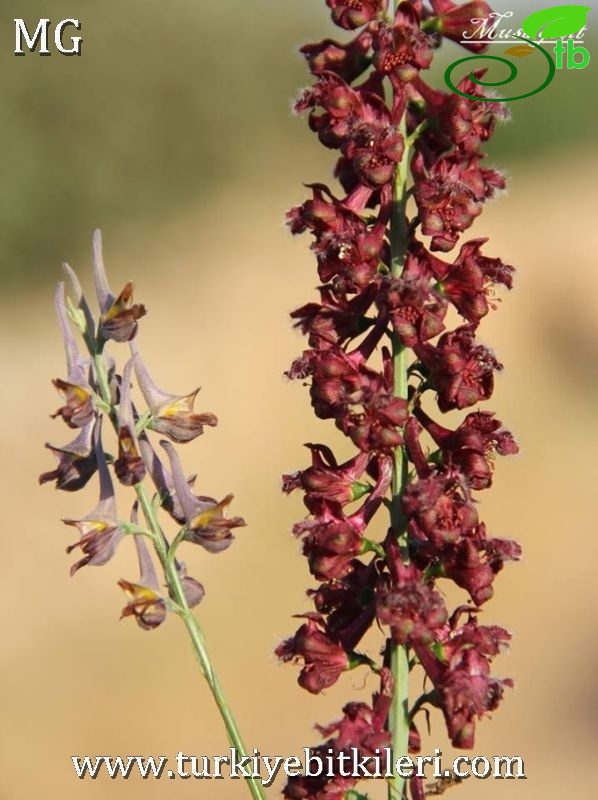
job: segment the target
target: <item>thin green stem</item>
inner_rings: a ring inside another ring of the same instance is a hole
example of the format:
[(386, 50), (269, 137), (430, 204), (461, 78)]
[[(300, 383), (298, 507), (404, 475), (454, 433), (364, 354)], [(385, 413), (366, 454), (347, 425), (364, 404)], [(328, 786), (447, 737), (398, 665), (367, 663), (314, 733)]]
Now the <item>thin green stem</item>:
[[(391, 251), (391, 270), (394, 278), (399, 278), (403, 271), (406, 259), (409, 230), (406, 208), (408, 198), (407, 179), (411, 148), (414, 138), (406, 136), (406, 115), (403, 115), (400, 127), (405, 143), (403, 156), (394, 175), (390, 239)], [(409, 719), (408, 697), (409, 683), (409, 656), (407, 645), (396, 645), (391, 641), (390, 665), (394, 680), (393, 698), (389, 722), (392, 739), (392, 751), (394, 760), (408, 753)], [(407, 478), (407, 461), (403, 446), (395, 448), (393, 459), (393, 469), (391, 511), (391, 526), (397, 537), (402, 560), (406, 563), (409, 559), (407, 530), (401, 505), (401, 497)], [(393, 366), (394, 395), (407, 400), (408, 391), (407, 352), (394, 330), (391, 337)], [(407, 780), (396, 773), (389, 785), (388, 800), (402, 800), (406, 795)]]
[[(248, 753), (238, 727), (224, 694), (221, 684), (216, 674), (207, 650), (203, 634), (196, 618), (188, 606), (179, 574), (174, 563), (174, 559), (170, 556), (153, 507), (143, 484), (135, 484), (135, 490), (148, 525), (153, 533), (155, 549), (162, 566), (171, 598), (178, 606), (178, 614), (187, 629), (195, 656), (200, 666), (201, 671), (210, 689), (224, 723), (230, 743), (242, 757)], [(253, 800), (266, 800), (261, 784), (254, 777), (248, 777), (248, 787)]]
[[(157, 518), (156, 511), (143, 483), (136, 483), (134, 488), (148, 526), (155, 551), (163, 569), (170, 597), (177, 606), (176, 612), (186, 627), (195, 656), (221, 715), (230, 743), (242, 757), (248, 753), (209, 656), (202, 631), (187, 602), (179, 573), (176, 566), (172, 548), (169, 549)], [(112, 404), (107, 373), (103, 355), (94, 347), (89, 349), (94, 362), (96, 376), (102, 399), (109, 409), (109, 415), (114, 427), (118, 428), (117, 414)], [(253, 800), (266, 800), (263, 788), (256, 778), (251, 776), (247, 778), (249, 791)]]

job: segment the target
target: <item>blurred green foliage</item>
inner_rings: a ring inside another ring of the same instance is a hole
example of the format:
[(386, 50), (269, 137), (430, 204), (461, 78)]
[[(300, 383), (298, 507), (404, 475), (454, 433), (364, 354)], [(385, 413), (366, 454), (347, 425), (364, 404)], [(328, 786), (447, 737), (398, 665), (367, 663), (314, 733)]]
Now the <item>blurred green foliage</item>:
[[(300, 42), (344, 34), (332, 28), (322, 0), (252, 0), (248, 2), (205, 0), (105, 0), (102, 4), (72, 0), (2, 0), (0, 23), (0, 95), (3, 109), (0, 142), (3, 185), (0, 195), (0, 271), (4, 293), (33, 279), (54, 279), (62, 259), (74, 260), (88, 249), (91, 228), (110, 228), (113, 240), (138, 224), (142, 229), (195, 204), (208, 203), (215, 193), (259, 170), (266, 174), (275, 159), (314, 159), (312, 136), (288, 113), (289, 101), (298, 87), (309, 82), (301, 59), (293, 54)], [(567, 142), (573, 147), (593, 136), (597, 115), (590, 67), (570, 75), (564, 70), (546, 91), (514, 106), (515, 124), (502, 129), (492, 147), (492, 157), (503, 166), (518, 157), (537, 157)], [(23, 17), (32, 32), (40, 18), (49, 17), (54, 24), (65, 17), (77, 17), (82, 23), (83, 44), (81, 57), (41, 57), (36, 53), (14, 57), (14, 17)], [(464, 53), (454, 48), (447, 57), (456, 59)]]

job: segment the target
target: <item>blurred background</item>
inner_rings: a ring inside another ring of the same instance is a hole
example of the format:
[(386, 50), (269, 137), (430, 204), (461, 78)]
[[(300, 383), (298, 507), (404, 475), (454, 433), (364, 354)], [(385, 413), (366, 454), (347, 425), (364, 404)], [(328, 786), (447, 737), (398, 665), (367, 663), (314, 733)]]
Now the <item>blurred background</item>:
[[(303, 593), (313, 583), (289, 529), (303, 514), (300, 496), (282, 497), (279, 475), (307, 465), (306, 441), (336, 442), (333, 426), (312, 419), (306, 390), (281, 376), (304, 342), (289, 326), (288, 312), (315, 297), (316, 273), (306, 237), (292, 240), (283, 224), (284, 211), (304, 198), (303, 182), (328, 180), (333, 158), (288, 110), (296, 89), (310, 82), (296, 46), (335, 33), (321, 0), (239, 2), (130, 0), (125, 4), (28, 0), (27, 6), (2, 0), (0, 19), (1, 176), (0, 233), (2, 388), (2, 477), (4, 600), (0, 607), (0, 800), (241, 798), (247, 793), (240, 781), (77, 780), (69, 756), (226, 754), (226, 738), (177, 619), (149, 634), (118, 618), (123, 602), (117, 579), (136, 580), (136, 562), (127, 541), (104, 569), (85, 569), (70, 580), (64, 548), (77, 537), (59, 519), (84, 515), (96, 504), (95, 487), (72, 495), (38, 487), (37, 476), (55, 463), (43, 443), (65, 444), (69, 432), (47, 416), (61, 403), (49, 380), (64, 375), (62, 348), (51, 299), (62, 261), (70, 262), (91, 292), (90, 231), (102, 227), (111, 284), (118, 289), (130, 277), (148, 311), (139, 336), (140, 351), (160, 387), (180, 394), (202, 384), (198, 408), (217, 412), (221, 425), (182, 450), (186, 472), (197, 472), (200, 492), (217, 497), (235, 492), (233, 511), (248, 520), (232, 548), (217, 558), (188, 547), (188, 571), (203, 582), (208, 593), (199, 611), (213, 657), (248, 744), (269, 755), (291, 755), (320, 740), (312, 724), (332, 722), (347, 699), (368, 698), (377, 687), (358, 670), (321, 697), (310, 697), (296, 685), (297, 669), (278, 664), (271, 650), (298, 625), (290, 616), (310, 607)], [(521, 442), (520, 457), (498, 462), (494, 489), (482, 496), (481, 513), (493, 535), (519, 538), (526, 558), (500, 575), (482, 619), (514, 631), (512, 652), (496, 661), (495, 673), (517, 681), (493, 719), (479, 725), (475, 754), (522, 756), (528, 780), (469, 782), (453, 790), (465, 798), (592, 796), (598, 731), (595, 519), (598, 362), (598, 277), (596, 273), (596, 81), (594, 61), (585, 70), (562, 71), (545, 91), (512, 106), (513, 122), (497, 130), (490, 160), (509, 175), (509, 193), (486, 208), (473, 233), (492, 238), (488, 251), (519, 267), (516, 289), (483, 324), (482, 336), (506, 365), (491, 405)], [(24, 17), (31, 31), (41, 17), (81, 19), (82, 57), (14, 57), (14, 17)], [(440, 718), (433, 718), (429, 746), (450, 755)], [(515, 21), (542, 4), (501, 2), (496, 10), (516, 10)], [(593, 56), (598, 44), (591, 31), (585, 43)], [(446, 61), (464, 55), (451, 45)]]

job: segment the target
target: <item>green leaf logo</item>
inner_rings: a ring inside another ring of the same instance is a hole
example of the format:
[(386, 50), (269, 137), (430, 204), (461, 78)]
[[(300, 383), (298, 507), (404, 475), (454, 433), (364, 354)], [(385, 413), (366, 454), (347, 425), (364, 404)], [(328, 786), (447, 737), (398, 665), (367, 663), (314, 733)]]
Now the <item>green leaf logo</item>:
[(579, 32), (586, 24), (587, 12), (592, 9), (586, 6), (576, 5), (560, 5), (537, 11), (526, 17), (521, 26), (524, 32), (533, 40), (540, 36), (547, 39), (564, 37)]

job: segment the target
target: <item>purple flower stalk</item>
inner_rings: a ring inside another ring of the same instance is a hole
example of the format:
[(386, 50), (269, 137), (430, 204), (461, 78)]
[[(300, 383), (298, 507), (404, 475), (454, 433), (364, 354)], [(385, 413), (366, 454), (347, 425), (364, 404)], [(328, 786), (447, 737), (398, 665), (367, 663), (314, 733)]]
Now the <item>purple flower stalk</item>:
[[(96, 507), (82, 518), (62, 520), (79, 531), (79, 540), (67, 548), (67, 553), (79, 548), (83, 556), (71, 567), (71, 575), (86, 566), (101, 566), (113, 557), (121, 542), (129, 536), (133, 539), (139, 563), (139, 577), (134, 581), (122, 579), (118, 582), (127, 599), (121, 617), (133, 617), (143, 630), (152, 630), (162, 624), (170, 612), (179, 616), (185, 625), (201, 669), (221, 713), (230, 742), (240, 754), (247, 752), (209, 657), (199, 624), (191, 611), (205, 596), (203, 584), (187, 574), (184, 564), (178, 560), (179, 547), (185, 542), (197, 544), (213, 555), (227, 549), (233, 541), (233, 530), (245, 525), (243, 518), (227, 514), (233, 495), (220, 500), (194, 494), (195, 477), (187, 478), (173, 443), (187, 443), (203, 433), (204, 427), (218, 424), (214, 414), (194, 412), (194, 403), (198, 390), (182, 396), (163, 392), (155, 385), (134, 343), (139, 321), (146, 313), (144, 306), (133, 303), (133, 284), (129, 282), (116, 297), (109, 287), (102, 256), (100, 232), (96, 230), (93, 241), (95, 287), (100, 316), (95, 320), (74, 271), (65, 264), (75, 301), (67, 300), (63, 282), (56, 288), (55, 303), (66, 353), (67, 379), (53, 381), (65, 401), (54, 415), (79, 432), (71, 442), (61, 447), (46, 445), (59, 461), (55, 469), (41, 474), (40, 483), (55, 481), (56, 488), (73, 492), (85, 486), (97, 473), (99, 480), (99, 499)], [(129, 343), (130, 355), (120, 375), (105, 347), (111, 342)], [(118, 511), (113, 478), (134, 491), (125, 518)], [(148, 409), (136, 408), (131, 393), (134, 374)], [(167, 457), (168, 468), (149, 441), (152, 431), (169, 438), (158, 441)], [(264, 800), (262, 786), (252, 776), (247, 783), (253, 800)], [(88, 353), (81, 355), (72, 326), (80, 333)], [(171, 540), (160, 517), (177, 523)], [(108, 438), (112, 428), (113, 448), (109, 450)]]
[[(496, 307), (496, 290), (512, 286), (513, 268), (486, 251), (487, 239), (462, 239), (487, 202), (505, 187), (502, 173), (485, 165), (483, 147), (506, 112), (467, 77), (458, 86), (476, 100), (432, 88), (422, 77), (444, 37), (459, 40), (473, 18), (489, 14), (487, 3), (412, 0), (395, 5), (382, 0), (326, 0), (334, 22), (355, 35), (347, 44), (330, 39), (300, 48), (316, 80), (295, 102), (324, 146), (339, 153), (334, 174), (341, 187), (336, 193), (323, 184), (309, 184), (310, 198), (287, 214), (292, 234), (310, 232), (320, 281), (319, 301), (306, 304), (290, 315), (307, 338), (308, 348), (292, 363), (287, 376), (309, 382), (312, 407), (317, 417), (330, 420), (356, 446), (356, 455), (341, 465), (327, 445), (309, 443), (312, 465), (283, 479), (284, 491), (302, 489), (309, 517), (293, 526), (318, 587), (308, 592), (316, 609), (305, 613), (297, 634), (278, 645), (279, 658), (300, 663), (299, 685), (316, 694), (353, 669), (372, 670), (381, 684), (371, 704), (348, 703), (339, 722), (319, 729), (326, 741), (312, 751), (372, 755), (376, 748), (392, 747), (395, 758), (419, 751), (419, 724), (429, 705), (441, 709), (453, 746), (472, 748), (476, 721), (497, 707), (510, 680), (493, 677), (490, 663), (511, 637), (503, 628), (477, 623), (480, 607), (492, 597), (494, 579), (506, 561), (520, 558), (519, 544), (489, 535), (478, 514), (476, 493), (491, 486), (495, 456), (518, 452), (514, 439), (492, 412), (477, 407), (492, 396), (499, 359), (476, 337), (483, 318)], [(283, 793), (288, 800), (358, 800), (357, 779), (338, 772), (335, 776), (290, 778)], [(425, 793), (421, 778), (396, 776), (389, 787), (389, 798), (421, 800)], [(380, 661), (359, 650), (364, 635), (375, 624), (385, 633)], [(447, 609), (442, 586), (452, 580), (465, 594), (457, 609)], [(453, 429), (432, 414), (434, 403), (440, 413), (467, 411)], [(387, 534), (381, 539), (371, 532), (371, 521), (390, 511)], [(484, 43), (470, 41), (467, 49), (482, 52)], [(420, 684), (420, 696), (408, 691)]]

